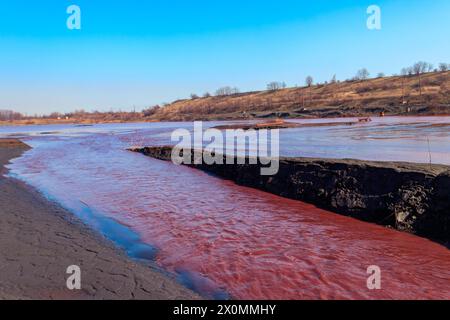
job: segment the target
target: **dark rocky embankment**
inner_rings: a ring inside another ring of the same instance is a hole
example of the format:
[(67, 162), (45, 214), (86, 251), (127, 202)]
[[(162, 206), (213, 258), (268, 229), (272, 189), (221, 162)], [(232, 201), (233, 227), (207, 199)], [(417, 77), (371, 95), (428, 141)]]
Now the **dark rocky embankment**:
[[(234, 181), (238, 184), (256, 188), (288, 198), (300, 200), (337, 213), (387, 226), (442, 242), (448, 246), (450, 241), (450, 167), (437, 165), (379, 162), (351, 160), (314, 159), (306, 158), (281, 158), (279, 172), (274, 176), (264, 176), (260, 174), (261, 165), (246, 164), (242, 165), (208, 165), (204, 164), (191, 166)], [(147, 147), (129, 149), (165, 161), (171, 159), (172, 147)]]

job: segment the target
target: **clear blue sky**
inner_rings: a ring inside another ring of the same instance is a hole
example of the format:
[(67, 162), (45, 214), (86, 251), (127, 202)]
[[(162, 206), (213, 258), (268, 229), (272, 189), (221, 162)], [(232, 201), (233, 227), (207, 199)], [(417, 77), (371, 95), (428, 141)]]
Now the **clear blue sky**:
[[(284, 81), (289, 85), (303, 85), (306, 76), (311, 75), (318, 81), (329, 80), (335, 73), (339, 79), (351, 78), (359, 68), (366, 67), (373, 75), (379, 72), (394, 73), (418, 60), (428, 61), (436, 65), (440, 62), (450, 62), (450, 0), (377, 0), (367, 1), (345, 0), (277, 0), (230, 0), (226, 1), (196, 0), (147, 1), (143, 0), (35, 0), (0, 0), (0, 109), (12, 109), (30, 114), (57, 111), (63, 112), (83, 108), (87, 110), (129, 110), (186, 97), (191, 93), (214, 92), (216, 88), (227, 85), (240, 87), (241, 91), (264, 89), (269, 81)], [(371, 31), (366, 28), (366, 9), (373, 3), (382, 8), (382, 31)], [(66, 8), (72, 4), (80, 5), (82, 12), (82, 29), (77, 32), (66, 28)]]

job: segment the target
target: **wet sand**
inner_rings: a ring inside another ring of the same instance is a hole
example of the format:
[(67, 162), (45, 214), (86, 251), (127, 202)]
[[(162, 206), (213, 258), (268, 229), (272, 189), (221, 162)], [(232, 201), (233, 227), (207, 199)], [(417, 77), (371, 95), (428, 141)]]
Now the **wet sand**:
[[(163, 299), (200, 299), (198, 295), (187, 289), (167, 275), (153, 268), (131, 260), (108, 241), (83, 224), (73, 215), (58, 205), (49, 201), (35, 190), (14, 179), (4, 177), (5, 170), (4, 166), (9, 160), (21, 155), (29, 147), (16, 140), (0, 140), (0, 299)], [(81, 291), (71, 291), (66, 288), (66, 268), (71, 265), (78, 265), (81, 269)]]

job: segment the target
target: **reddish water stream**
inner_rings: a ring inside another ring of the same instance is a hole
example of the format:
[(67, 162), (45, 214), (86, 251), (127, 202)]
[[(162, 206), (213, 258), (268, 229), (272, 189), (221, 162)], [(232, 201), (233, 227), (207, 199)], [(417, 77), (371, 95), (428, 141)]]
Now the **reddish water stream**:
[[(380, 298), (407, 299), (450, 298), (450, 250), (428, 240), (337, 215), (300, 202), (286, 199), (256, 190), (239, 186), (196, 170), (167, 163), (124, 151), (130, 144), (161, 144), (167, 142), (169, 129), (165, 127), (147, 125), (145, 129), (123, 127), (77, 134), (70, 132), (26, 138), (34, 148), (11, 164), (12, 173), (44, 192), (81, 216), (83, 207), (88, 206), (92, 211), (114, 219), (137, 233), (142, 241), (157, 248), (156, 262), (163, 268), (179, 275), (181, 281), (210, 297), (230, 297), (242, 299), (270, 298), (275, 299), (365, 299)], [(376, 291), (367, 290), (366, 271), (370, 265), (378, 265), (382, 271), (382, 290)]]

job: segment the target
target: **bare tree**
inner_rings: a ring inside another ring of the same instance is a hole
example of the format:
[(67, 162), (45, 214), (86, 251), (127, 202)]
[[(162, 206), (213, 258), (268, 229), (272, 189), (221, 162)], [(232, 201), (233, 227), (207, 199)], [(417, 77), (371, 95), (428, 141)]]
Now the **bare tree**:
[(418, 76), (419, 92), (419, 95), (422, 96), (422, 86), (421, 75), (428, 71), (430, 67), (431, 64), (428, 63), (423, 61), (418, 61), (420, 62), (415, 63), (412, 68), (413, 72)]
[(267, 90), (271, 91), (275, 91), (286, 88), (286, 83), (284, 82), (269, 82), (271, 83), (267, 84)]
[(278, 82), (271, 82), (267, 84), (267, 90), (270, 91), (275, 91), (280, 89), (280, 86)]
[(377, 74), (377, 78), (384, 78), (385, 76), (386, 75), (382, 72), (381, 72)]
[(230, 94), (230, 92), (231, 88), (229, 87), (224, 87), (217, 89), (215, 93), (216, 96), (224, 96), (228, 94)]
[(312, 101), (312, 86), (314, 82), (314, 80), (312, 76), (307, 76), (305, 81), (307, 86), (309, 87), (310, 103), (311, 105)]
[(335, 84), (337, 82), (336, 78), (336, 74), (335, 73), (330, 81), (331, 84)]
[(3, 121), (8, 121), (19, 120), (23, 118), (23, 115), (17, 112), (10, 110), (0, 110), (0, 120)]
[(448, 71), (450, 67), (450, 64), (442, 63), (440, 63), (439, 66), (439, 71), (444, 72)]
[(225, 86), (227, 87), (218, 88), (220, 89), (216, 90), (216, 95), (219, 96), (227, 96), (240, 93), (239, 92), (239, 90), (237, 87), (231, 88), (233, 87)]
[(61, 113), (57, 112), (52, 112), (49, 116), (49, 118), (54, 119), (58, 119), (62, 118), (63, 115)]
[(240, 92), (239, 88), (235, 87), (234, 86), (231, 90), (231, 94), (234, 95), (235, 94), (239, 94)]
[(368, 79), (370, 74), (369, 71), (365, 68), (359, 70), (358, 71), (355, 77), (356, 80), (364, 80)]
[(424, 73), (428, 71), (429, 69), (430, 64), (427, 64), (429, 63), (423, 61), (419, 61), (413, 65), (412, 69), (414, 73), (414, 74), (419, 75)]
[(192, 93), (190, 96), (192, 100), (198, 99), (200, 97), (196, 94)]
[(203, 97), (206, 98), (212, 97), (210, 96), (212, 95), (208, 92), (204, 93)]

